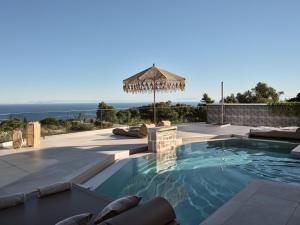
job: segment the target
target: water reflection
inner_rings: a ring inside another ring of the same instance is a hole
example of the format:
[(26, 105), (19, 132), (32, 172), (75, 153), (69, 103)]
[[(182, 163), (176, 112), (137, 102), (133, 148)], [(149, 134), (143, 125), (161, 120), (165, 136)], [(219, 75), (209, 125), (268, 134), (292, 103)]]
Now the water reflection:
[(176, 149), (172, 149), (174, 150), (165, 151), (167, 152), (156, 153), (156, 172), (158, 173), (162, 173), (167, 171), (171, 171), (175, 169), (176, 168), (176, 164), (177, 156)]

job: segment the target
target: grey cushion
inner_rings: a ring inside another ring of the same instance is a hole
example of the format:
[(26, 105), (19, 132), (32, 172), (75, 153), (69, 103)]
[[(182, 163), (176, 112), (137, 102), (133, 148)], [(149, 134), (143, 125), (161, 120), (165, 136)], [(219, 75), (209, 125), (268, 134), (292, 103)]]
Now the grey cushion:
[(168, 225), (180, 225), (180, 224), (177, 220), (173, 220), (173, 221), (167, 224)]
[(120, 198), (112, 202), (105, 207), (97, 216), (94, 221), (95, 224), (98, 224), (105, 220), (106, 220), (122, 213), (132, 208), (137, 206), (141, 200), (141, 197), (135, 196), (129, 196), (121, 198)]
[(68, 218), (61, 221), (55, 224), (56, 225), (88, 225), (90, 222), (93, 215), (92, 213), (82, 213), (84, 214), (79, 214)]
[(62, 183), (61, 181), (61, 183), (57, 183), (47, 186), (40, 188), (38, 188), (38, 195), (39, 197), (43, 197), (57, 193), (64, 191), (70, 190), (71, 186), (71, 183), (69, 182)]
[(2, 209), (14, 206), (21, 204), (23, 204), (25, 199), (25, 195), (22, 193), (18, 193), (18, 194), (3, 196), (4, 197), (0, 197), (0, 209)]
[(99, 225), (166, 225), (170, 223), (174, 225), (174, 221), (176, 218), (175, 212), (173, 208), (167, 200), (163, 198), (158, 197), (139, 205), (125, 212), (104, 221)]

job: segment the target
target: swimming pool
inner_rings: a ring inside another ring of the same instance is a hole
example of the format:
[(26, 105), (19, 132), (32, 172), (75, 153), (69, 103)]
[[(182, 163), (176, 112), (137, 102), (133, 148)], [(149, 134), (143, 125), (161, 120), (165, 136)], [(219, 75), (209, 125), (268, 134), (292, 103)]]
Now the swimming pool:
[(156, 196), (161, 196), (169, 200), (175, 209), (178, 220), (183, 225), (198, 225), (205, 219), (254, 179), (266, 179), (289, 183), (300, 184), (300, 160), (292, 159), (289, 153), (296, 145), (289, 143), (239, 139), (231, 139), (227, 140), (203, 142), (189, 144), (178, 147), (176, 151), (158, 155), (152, 154), (131, 160), (123, 167), (95, 190), (97, 193), (115, 198), (131, 194), (142, 196), (145, 201)]

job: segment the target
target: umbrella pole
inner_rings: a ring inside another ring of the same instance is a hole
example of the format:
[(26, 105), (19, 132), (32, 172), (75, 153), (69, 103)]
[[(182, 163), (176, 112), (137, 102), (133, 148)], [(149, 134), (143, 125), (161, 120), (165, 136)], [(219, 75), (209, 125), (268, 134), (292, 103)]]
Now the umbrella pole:
[(154, 103), (153, 107), (154, 115), (154, 123), (156, 126), (156, 92), (155, 83), (154, 85)]

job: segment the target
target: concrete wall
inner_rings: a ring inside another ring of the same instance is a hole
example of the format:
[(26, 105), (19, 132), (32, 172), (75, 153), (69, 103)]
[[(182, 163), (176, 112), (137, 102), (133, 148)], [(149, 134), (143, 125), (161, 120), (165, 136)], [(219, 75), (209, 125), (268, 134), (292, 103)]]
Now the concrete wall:
[[(258, 126), (300, 126), (300, 117), (292, 116), (294, 117), (284, 116), (280, 116), (274, 115), (271, 111), (271, 106), (264, 104), (224, 104), (224, 122), (229, 123), (235, 125)], [(207, 123), (221, 123), (221, 104), (208, 104), (207, 107)]]

